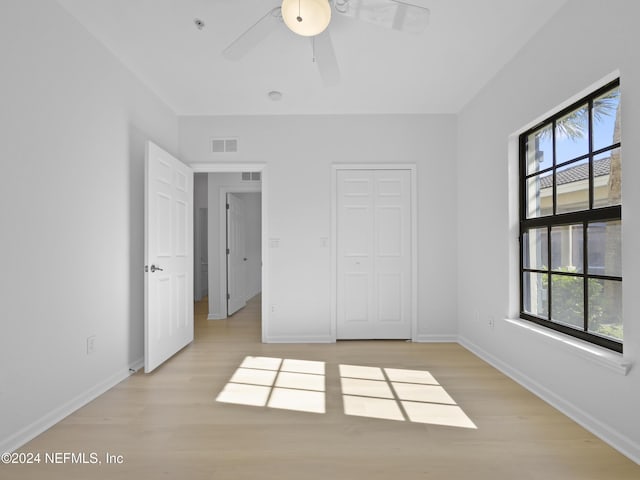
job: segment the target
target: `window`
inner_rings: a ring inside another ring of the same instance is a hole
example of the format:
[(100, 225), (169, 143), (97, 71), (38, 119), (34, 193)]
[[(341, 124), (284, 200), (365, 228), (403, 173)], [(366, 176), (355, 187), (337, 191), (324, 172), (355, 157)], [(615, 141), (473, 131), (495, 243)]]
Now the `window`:
[(620, 92), (618, 79), (601, 88), (520, 135), (520, 317), (619, 352), (623, 344), (621, 248), (621, 171)]

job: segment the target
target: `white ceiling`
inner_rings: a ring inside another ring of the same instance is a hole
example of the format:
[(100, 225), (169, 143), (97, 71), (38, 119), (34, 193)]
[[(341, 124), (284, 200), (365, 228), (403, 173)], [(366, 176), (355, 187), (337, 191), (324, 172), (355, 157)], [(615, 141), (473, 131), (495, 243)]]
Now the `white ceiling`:
[[(222, 50), (270, 9), (279, 5), (280, 0), (58, 0), (73, 15), (179, 115), (321, 114), (400, 113), (456, 113), (480, 90), (553, 15), (567, 0), (408, 0), (431, 10), (429, 25), (423, 34), (414, 34), (390, 30), (335, 14), (329, 27), (341, 73), (341, 82), (335, 86), (324, 86), (313, 61), (310, 40), (293, 34), (283, 25), (239, 61), (226, 60), (221, 54)], [(284, 97), (278, 102), (271, 101), (266, 94), (272, 90), (282, 91)], [(194, 24), (194, 18), (202, 19), (207, 26), (199, 31)]]

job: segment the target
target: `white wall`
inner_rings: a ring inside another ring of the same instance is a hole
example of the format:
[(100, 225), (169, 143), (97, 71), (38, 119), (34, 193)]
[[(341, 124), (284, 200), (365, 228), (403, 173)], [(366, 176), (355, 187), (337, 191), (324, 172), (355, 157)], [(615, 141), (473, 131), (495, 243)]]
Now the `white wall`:
[[(269, 238), (280, 238), (280, 247), (269, 249), (269, 303), (277, 307), (268, 320), (267, 341), (331, 341), (330, 283), (330, 249), (322, 247), (321, 238), (331, 238), (331, 164), (336, 163), (416, 163), (418, 170), (418, 200), (419, 276), (418, 337), (423, 340), (456, 339), (456, 197), (455, 192), (456, 117), (449, 115), (392, 115), (376, 116), (179, 117), (181, 157), (186, 162), (264, 162), (267, 166), (268, 189), (266, 201), (269, 224), (264, 226)], [(210, 137), (239, 137), (239, 153), (212, 155), (209, 146)]]
[[(625, 1), (573, 0), (568, 3), (459, 115), (458, 146), (458, 280), (459, 328), (462, 342), (556, 405), (634, 459), (640, 462), (640, 416), (637, 409), (640, 396), (640, 328), (638, 312), (640, 308), (640, 259), (636, 249), (640, 243), (640, 192), (636, 184), (640, 174), (640, 137), (635, 132), (640, 130), (640, 58), (632, 46), (640, 42), (637, 20), (640, 15), (640, 3)], [(510, 196), (508, 168), (517, 169), (517, 156), (508, 157), (509, 136), (617, 69), (621, 71), (623, 166), (623, 267), (624, 357), (637, 363), (627, 376), (610, 370), (577, 354), (566, 346), (499, 320), (493, 329), (488, 327), (488, 318), (501, 319), (511, 314), (509, 291), (518, 288), (518, 277), (510, 277), (510, 252), (517, 234), (509, 220), (509, 202), (518, 200)]]
[[(0, 96), (0, 155), (2, 170), (0, 177), (0, 249), (3, 253), (0, 286), (0, 452), (13, 449), (126, 376), (131, 366), (140, 366), (143, 358), (143, 201), (144, 141), (148, 139), (177, 154), (177, 117), (56, 3), (46, 0), (3, 0), (0, 4)], [(87, 356), (86, 338), (96, 335), (95, 352)]]

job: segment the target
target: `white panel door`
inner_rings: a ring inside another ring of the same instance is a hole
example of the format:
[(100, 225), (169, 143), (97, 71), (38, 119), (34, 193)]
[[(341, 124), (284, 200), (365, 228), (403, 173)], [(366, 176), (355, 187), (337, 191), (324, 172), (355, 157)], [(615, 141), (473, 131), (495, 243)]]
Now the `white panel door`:
[(245, 213), (243, 200), (239, 196), (229, 192), (227, 195), (227, 314), (232, 315), (246, 305), (247, 296), (246, 289), (247, 280), (246, 255)]
[(193, 340), (193, 170), (149, 141), (146, 150), (145, 175), (145, 341), (145, 373), (153, 370)]
[(337, 170), (337, 339), (411, 339), (411, 179), (409, 170)]

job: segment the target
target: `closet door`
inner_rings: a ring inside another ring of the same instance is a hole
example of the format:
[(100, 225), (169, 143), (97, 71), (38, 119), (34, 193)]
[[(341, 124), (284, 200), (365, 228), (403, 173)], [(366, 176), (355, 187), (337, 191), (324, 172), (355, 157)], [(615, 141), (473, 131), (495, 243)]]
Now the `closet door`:
[(411, 190), (410, 170), (337, 170), (337, 339), (411, 339)]

